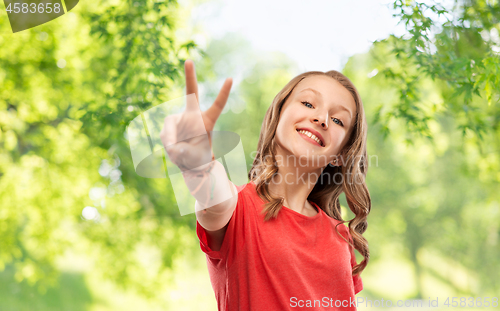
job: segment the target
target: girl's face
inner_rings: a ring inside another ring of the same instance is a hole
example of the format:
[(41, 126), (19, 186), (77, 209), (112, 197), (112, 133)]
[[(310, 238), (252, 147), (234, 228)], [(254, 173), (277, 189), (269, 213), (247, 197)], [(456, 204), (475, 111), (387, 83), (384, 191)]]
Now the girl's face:
[[(276, 142), (278, 146), (278, 153), (286, 158), (286, 154), (292, 154), (299, 158), (304, 157), (308, 158), (312, 155), (319, 156), (313, 163), (314, 167), (324, 167), (333, 161), (349, 138), (355, 121), (356, 107), (353, 97), (350, 92), (334, 79), (327, 76), (316, 75), (307, 77), (298, 83), (283, 106), (276, 132)], [(342, 165), (342, 159), (338, 157), (337, 165)]]

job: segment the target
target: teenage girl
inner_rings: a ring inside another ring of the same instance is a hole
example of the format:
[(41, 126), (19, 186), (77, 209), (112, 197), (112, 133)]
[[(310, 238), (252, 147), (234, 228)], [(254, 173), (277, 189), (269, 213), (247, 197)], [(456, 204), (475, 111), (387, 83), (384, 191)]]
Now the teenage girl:
[[(209, 273), (219, 310), (356, 310), (355, 296), (363, 287), (360, 275), (368, 263), (369, 253), (367, 241), (362, 235), (367, 227), (367, 217), (371, 208), (371, 200), (365, 181), (367, 171), (366, 152), (367, 124), (361, 99), (355, 87), (349, 79), (339, 72), (333, 70), (328, 72), (312, 71), (301, 74), (294, 78), (276, 95), (263, 120), (256, 156), (248, 176), (250, 181), (245, 185), (236, 186), (229, 180), (222, 164), (213, 158), (210, 135), (204, 135), (183, 141), (182, 137), (192, 137), (204, 130), (210, 134), (227, 101), (232, 83), (232, 78), (227, 78), (213, 105), (206, 111), (200, 113), (197, 101), (188, 101), (186, 111), (166, 118), (161, 137), (170, 159), (182, 170), (185, 182), (196, 200), (197, 233), (202, 251), (206, 254)], [(193, 62), (187, 59), (185, 66), (187, 94), (199, 95)], [(355, 216), (345, 227), (338, 198), (344, 191), (347, 202)], [(364, 258), (358, 265), (353, 250), (357, 249)]]

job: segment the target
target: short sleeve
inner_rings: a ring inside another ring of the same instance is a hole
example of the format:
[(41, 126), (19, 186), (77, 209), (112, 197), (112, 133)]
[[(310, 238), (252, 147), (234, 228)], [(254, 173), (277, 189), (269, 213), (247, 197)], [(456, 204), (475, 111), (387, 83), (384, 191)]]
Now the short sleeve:
[[(359, 293), (363, 288), (362, 280), (359, 274), (352, 277), (353, 279), (354, 288), (355, 294)], [(350, 248), (351, 258), (351, 269), (357, 264), (355, 254), (352, 247), (348, 247)]]
[(232, 246), (235, 242), (235, 232), (238, 227), (242, 227), (240, 223), (243, 221), (242, 209), (243, 195), (242, 191), (246, 184), (241, 186), (236, 186), (238, 193), (238, 199), (236, 207), (229, 221), (223, 240), (220, 251), (214, 251), (208, 246), (208, 242), (206, 229), (201, 226), (197, 219), (196, 224), (196, 231), (198, 238), (200, 242), (200, 247), (202, 251), (206, 254), (208, 258), (217, 261), (227, 258), (228, 251)]
[[(204, 229), (199, 223), (197, 219), (196, 224), (196, 232), (198, 237), (200, 241), (200, 247), (203, 252), (209, 257), (213, 259), (222, 259), (222, 258), (223, 249), (221, 245), (221, 248), (219, 251), (215, 251), (211, 249), (208, 245), (208, 241), (206, 229)], [(223, 244), (224, 245), (225, 240), (227, 240), (228, 231), (227, 229), (224, 237)], [(233, 215), (230, 220), (230, 223), (233, 218)], [(229, 225), (228, 228), (229, 230)]]
[[(355, 294), (359, 293), (363, 288), (362, 280), (359, 274), (358, 275), (352, 276)], [(351, 264), (351, 271), (354, 266), (357, 265), (355, 254), (355, 249), (350, 244), (348, 247), (350, 252), (351, 260), (350, 258)], [(347, 234), (347, 240), (352, 242), (352, 237), (347, 226), (345, 231)]]

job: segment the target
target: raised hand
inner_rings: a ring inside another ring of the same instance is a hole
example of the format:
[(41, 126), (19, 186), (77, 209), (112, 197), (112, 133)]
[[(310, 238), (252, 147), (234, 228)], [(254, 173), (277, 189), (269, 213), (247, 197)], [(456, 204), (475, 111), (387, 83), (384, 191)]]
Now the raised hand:
[(182, 113), (171, 115), (165, 118), (163, 128), (160, 134), (161, 139), (167, 153), (171, 161), (179, 167), (182, 171), (191, 170), (200, 170), (205, 168), (212, 160), (211, 138), (209, 134), (213, 129), (227, 101), (232, 84), (232, 78), (226, 79), (217, 97), (211, 107), (205, 111), (200, 111), (199, 102), (198, 88), (194, 65), (191, 60), (186, 60), (185, 65), (186, 87), (187, 102), (186, 103), (186, 110)]

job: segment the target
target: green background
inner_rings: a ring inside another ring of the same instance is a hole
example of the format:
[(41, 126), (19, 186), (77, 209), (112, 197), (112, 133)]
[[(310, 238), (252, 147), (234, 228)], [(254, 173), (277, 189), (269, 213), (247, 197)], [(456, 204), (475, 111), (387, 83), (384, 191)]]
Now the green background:
[[(176, 1), (115, 1), (81, 2), (72, 12), (43, 25), (13, 35), (5, 13), (0, 20), (0, 162), (0, 310), (216, 310), (215, 299), (195, 230), (195, 214), (180, 216), (169, 179), (144, 179), (135, 173), (125, 132), (128, 123), (142, 111), (184, 94), (183, 61), (194, 59), (199, 81), (203, 86), (202, 105), (210, 105), (226, 77), (240, 77), (215, 128), (240, 134), (250, 168), (264, 114), (278, 91), (299, 72), (293, 60), (280, 53), (256, 52), (244, 38), (234, 32), (211, 42), (202, 50), (185, 30), (190, 10), (201, 2), (180, 6)], [(369, 166), (367, 180), (372, 200), (366, 235), (371, 251), (370, 261), (362, 276), (365, 289), (357, 296), (391, 300), (457, 297), (499, 297), (500, 217), (500, 160), (499, 49), (494, 34), (498, 36), (500, 11), (498, 1), (457, 2), (459, 9), (451, 22), (437, 25), (435, 17), (447, 11), (420, 3), (396, 1), (393, 6), (408, 30), (404, 36), (375, 41), (369, 52), (351, 56), (342, 71), (358, 86), (369, 122), (368, 141)], [(100, 216), (92, 221), (81, 217), (85, 206), (95, 207)], [(342, 195), (344, 217), (349, 220), (352, 216)], [(441, 26), (434, 36), (428, 36), (431, 25)], [(253, 70), (241, 71), (243, 62)]]

